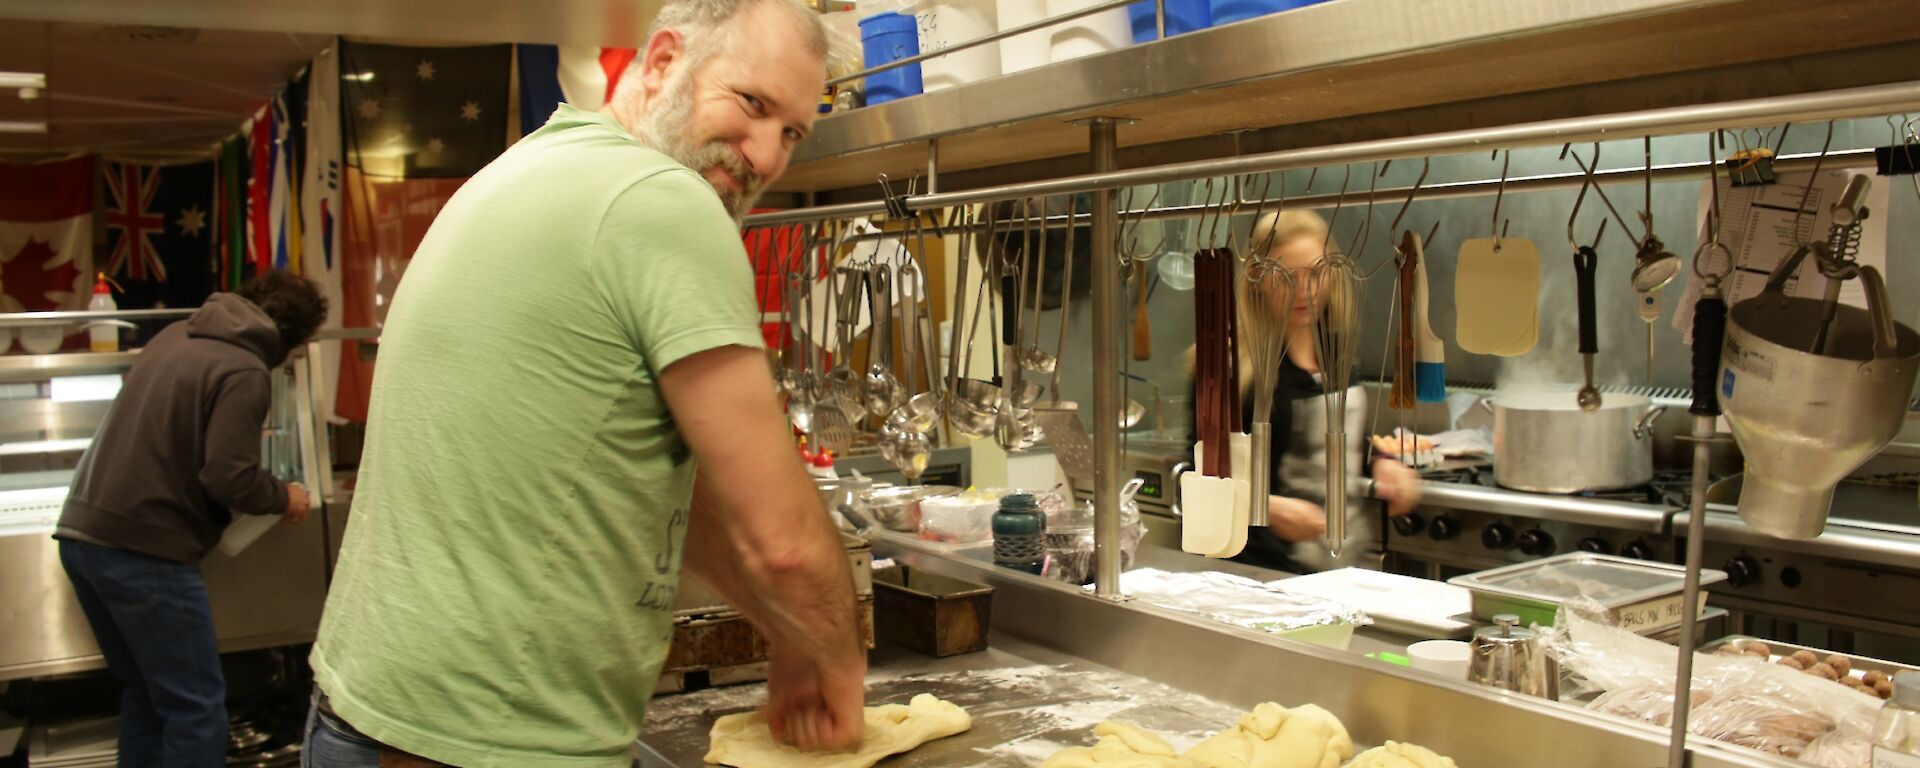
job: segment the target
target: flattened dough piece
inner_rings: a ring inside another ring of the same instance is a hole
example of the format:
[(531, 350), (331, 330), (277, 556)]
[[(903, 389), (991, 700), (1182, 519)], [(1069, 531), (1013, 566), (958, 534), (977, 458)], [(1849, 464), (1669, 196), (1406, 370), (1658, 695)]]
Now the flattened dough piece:
[(1420, 746), (1387, 741), (1384, 745), (1362, 753), (1345, 768), (1458, 768), (1453, 760)]
[(865, 708), (865, 736), (857, 749), (839, 752), (804, 752), (775, 740), (761, 714), (757, 712), (728, 715), (716, 721), (710, 733), (710, 749), (704, 759), (707, 764), (732, 766), (736, 768), (868, 768), (888, 756), (908, 751), (930, 741), (966, 731), (971, 727), (971, 718), (962, 708), (926, 693), (914, 697), (908, 705), (892, 704)]
[(1184, 757), (1202, 768), (1337, 768), (1354, 754), (1352, 742), (1343, 724), (1329, 712), (1311, 703), (1290, 710), (1268, 701), (1259, 705), (1233, 728), (1222, 732), (1194, 747)]
[(1177, 756), (1173, 749), (1160, 737), (1131, 725), (1115, 721), (1106, 721), (1097, 725), (1093, 732), (1099, 739), (1095, 746), (1069, 748), (1055, 754), (1042, 763), (1041, 768), (1194, 768), (1194, 764)]

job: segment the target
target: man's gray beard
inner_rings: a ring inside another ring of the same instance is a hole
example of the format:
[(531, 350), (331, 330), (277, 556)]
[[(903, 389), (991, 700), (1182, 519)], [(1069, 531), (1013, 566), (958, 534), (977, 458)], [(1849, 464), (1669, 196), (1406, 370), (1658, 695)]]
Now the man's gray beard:
[(637, 139), (706, 178), (705, 170), (716, 167), (724, 169), (743, 185), (744, 189), (737, 194), (707, 180), (738, 225), (763, 193), (763, 183), (758, 175), (747, 169), (736, 151), (724, 142), (714, 142), (698, 147), (691, 146), (686, 137), (693, 106), (692, 78), (683, 72), (669, 80), (658, 100), (647, 113), (636, 130)]

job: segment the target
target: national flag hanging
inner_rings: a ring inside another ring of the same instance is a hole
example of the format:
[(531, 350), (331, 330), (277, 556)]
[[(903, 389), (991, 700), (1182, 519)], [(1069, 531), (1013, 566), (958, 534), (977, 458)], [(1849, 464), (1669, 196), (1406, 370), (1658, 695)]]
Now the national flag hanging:
[[(417, 47), (339, 42), (343, 148), (346, 161), (341, 261), (343, 320), (348, 327), (378, 326), (415, 248), (440, 209), (464, 181), (505, 149), (511, 45), (456, 47)], [(355, 341), (343, 345), (336, 414), (349, 420), (365, 421), (373, 365), (361, 359)]]
[(247, 180), (246, 195), (246, 250), (245, 263), (251, 270), (249, 274), (256, 274), (272, 269), (273, 245), (271, 209), (276, 153), (274, 149), (277, 129), (274, 123), (274, 111), (271, 104), (262, 107), (242, 130), (248, 139), (247, 151), (250, 173)]
[(271, 147), (273, 168), (267, 195), (267, 219), (269, 230), (267, 244), (272, 253), (268, 261), (273, 269), (285, 269), (289, 267), (291, 255), (288, 247), (287, 236), (291, 184), (288, 153), (288, 138), (290, 126), (286, 96), (287, 90), (283, 89), (268, 105), (272, 116)]
[[(33, 165), (0, 164), (0, 309), (10, 312), (83, 309), (91, 285), (95, 158), (90, 156)], [(5, 333), (4, 339), (10, 348), (13, 334)]]
[(249, 172), (246, 149), (250, 143), (244, 136), (236, 136), (223, 143), (217, 163), (216, 193), (218, 238), (216, 249), (218, 264), (218, 286), (225, 291), (237, 290), (246, 277), (247, 225), (247, 184)]
[[(338, 40), (333, 46), (321, 51), (312, 61), (305, 81), (306, 91), (300, 203), (301, 274), (318, 283), (328, 300), (328, 314), (322, 328), (341, 329), (344, 306), (339, 258), (342, 178), (342, 156)], [(321, 414), (336, 419), (334, 407), (341, 357), (341, 341), (331, 341), (320, 344), (315, 379)]]
[(564, 102), (583, 110), (597, 110), (610, 100), (622, 74), (636, 57), (636, 49), (523, 44), (516, 46), (520, 81), (520, 122), (522, 135), (535, 131), (546, 122), (559, 103)]
[(218, 223), (214, 218), (216, 163), (209, 161), (182, 165), (152, 166), (118, 162), (102, 162), (103, 190), (102, 211), (108, 260), (104, 269), (122, 288), (114, 293), (116, 305), (124, 310), (163, 307), (199, 307), (214, 290)]

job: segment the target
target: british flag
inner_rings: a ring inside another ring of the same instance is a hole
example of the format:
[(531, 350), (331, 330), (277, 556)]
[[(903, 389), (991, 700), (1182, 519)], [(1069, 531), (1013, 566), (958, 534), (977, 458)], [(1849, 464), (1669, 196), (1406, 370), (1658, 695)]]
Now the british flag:
[(104, 174), (108, 195), (104, 215), (109, 240), (114, 242), (106, 272), (135, 281), (165, 281), (167, 272), (154, 239), (166, 231), (166, 216), (153, 208), (160, 183), (159, 169), (130, 163), (107, 163)]

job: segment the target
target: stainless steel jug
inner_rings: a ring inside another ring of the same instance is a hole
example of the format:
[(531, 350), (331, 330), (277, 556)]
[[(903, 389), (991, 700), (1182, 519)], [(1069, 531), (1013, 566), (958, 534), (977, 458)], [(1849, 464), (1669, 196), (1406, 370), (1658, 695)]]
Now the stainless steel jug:
[(1472, 645), (1468, 678), (1472, 682), (1557, 701), (1560, 674), (1557, 661), (1552, 658), (1533, 631), (1517, 627), (1520, 618), (1512, 613), (1493, 616), (1496, 626), (1476, 630)]

